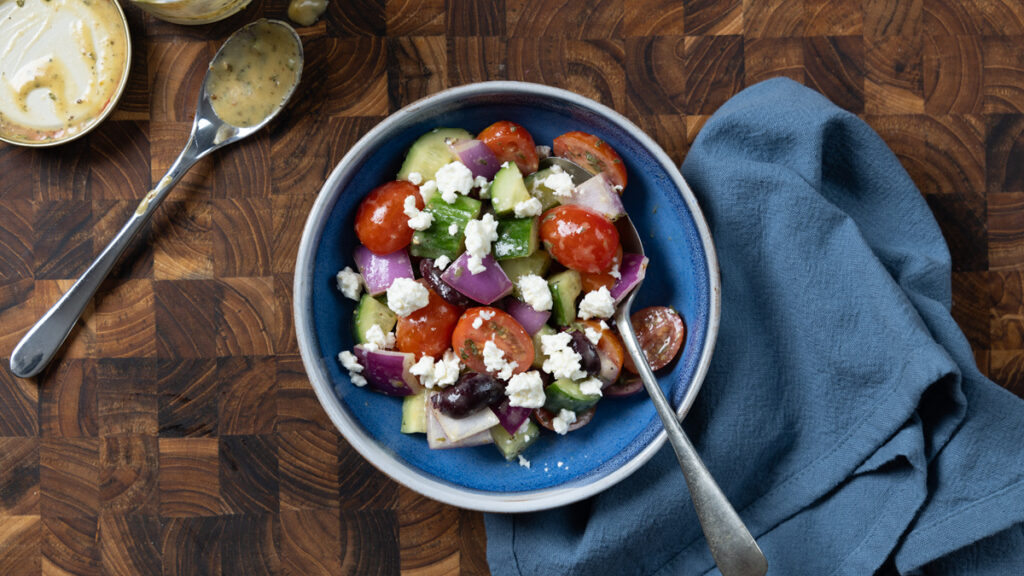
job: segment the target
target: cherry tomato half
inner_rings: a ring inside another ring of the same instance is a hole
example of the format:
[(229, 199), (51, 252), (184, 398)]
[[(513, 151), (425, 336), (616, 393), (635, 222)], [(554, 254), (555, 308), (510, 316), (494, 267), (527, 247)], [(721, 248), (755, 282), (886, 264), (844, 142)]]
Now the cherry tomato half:
[(585, 327), (589, 327), (601, 333), (601, 337), (596, 346), (601, 363), (601, 367), (598, 377), (607, 385), (616, 382), (621, 372), (626, 356), (624, 347), (618, 336), (611, 328), (603, 329), (598, 321), (589, 320), (582, 323)]
[[(532, 414), (537, 423), (541, 426), (549, 430), (554, 431), (553, 419), (558, 415), (543, 408), (536, 408)], [(576, 413), (577, 420), (568, 426), (568, 431), (571, 432), (583, 427), (591, 421), (596, 410), (596, 405), (585, 411)]]
[[(478, 372), (487, 372), (483, 357), (483, 350), (487, 341), (493, 340), (495, 345), (505, 353), (504, 358), (507, 362), (517, 362), (517, 366), (512, 373), (520, 373), (529, 369), (535, 356), (532, 339), (523, 327), (508, 313), (493, 307), (478, 307), (467, 310), (458, 321), (451, 338), (451, 345), (462, 361), (472, 370)], [(474, 328), (474, 323), (478, 318), (481, 322)]]
[(627, 174), (625, 166), (619, 154), (608, 144), (596, 136), (578, 131), (572, 131), (557, 137), (553, 142), (553, 155), (571, 160), (595, 174), (604, 172), (615, 185), (625, 187), (627, 183)]
[[(653, 306), (638, 311), (632, 314), (630, 319), (638, 341), (652, 370), (657, 370), (669, 364), (679, 352), (685, 338), (686, 329), (683, 321), (673, 309), (662, 306)], [(626, 354), (624, 365), (626, 369), (635, 374), (638, 373), (632, 359)]]
[[(588, 292), (596, 290), (603, 286), (609, 290), (613, 288), (618, 280), (609, 273), (581, 273), (581, 284), (584, 292)], [(621, 263), (622, 253), (621, 244), (613, 262), (612, 267)]]
[[(396, 333), (396, 347), (399, 351), (415, 353), (417, 359), (426, 354), (438, 359), (450, 345), (451, 337), (463, 309), (449, 303), (428, 287), (429, 295), (428, 305), (406, 316), (398, 318)], [(417, 281), (426, 286), (422, 279)]]
[(577, 205), (563, 205), (552, 208), (541, 216), (540, 236), (550, 255), (566, 267), (585, 273), (600, 274), (609, 272), (613, 266), (616, 255), (621, 249), (618, 231), (612, 223), (599, 214), (588, 209)]
[(509, 121), (500, 121), (484, 129), (477, 137), (487, 145), (501, 163), (508, 161), (515, 163), (524, 176), (537, 171), (539, 162), (534, 141), (528, 131), (521, 126)]
[(387, 254), (408, 246), (412, 239), (413, 231), (408, 225), (408, 217), (404, 212), (404, 204), (406, 197), (413, 195), (416, 199), (416, 205), (420, 210), (425, 206), (416, 186), (406, 181), (392, 181), (376, 188), (365, 197), (359, 206), (355, 218), (355, 230), (360, 242), (373, 252), (379, 254)]

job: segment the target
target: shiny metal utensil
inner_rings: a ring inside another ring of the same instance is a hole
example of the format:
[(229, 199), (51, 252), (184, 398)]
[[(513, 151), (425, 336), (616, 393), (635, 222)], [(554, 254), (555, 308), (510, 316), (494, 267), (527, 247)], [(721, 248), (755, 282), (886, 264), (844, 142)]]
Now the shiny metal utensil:
[[(274, 20), (259, 20), (242, 27), (226, 40), (211, 62), (202, 86), (191, 134), (182, 152), (156, 186), (146, 194), (129, 220), (79, 279), (75, 283), (24, 336), (12, 353), (10, 363), (12, 372), (22, 378), (32, 377), (42, 371), (58, 350), (78, 320), (86, 306), (132, 240), (149, 220), (173, 187), (196, 162), (215, 150), (242, 139), (258, 131), (277, 115), (294, 93), (300, 79), (303, 58), (302, 43), (296, 32), (286, 23)], [(226, 49), (233, 45), (237, 52), (239, 42), (252, 41), (253, 34), (267, 30), (259, 27), (281, 27), (294, 41), (298, 52), (293, 84), (276, 106), (268, 110), (263, 118), (244, 126), (235, 126), (222, 120), (214, 110), (213, 99), (208, 90), (215, 66), (230, 63), (223, 60)]]
[[(692, 498), (696, 512), (712, 555), (723, 576), (763, 576), (767, 570), (767, 561), (756, 542), (700, 458), (681, 426), (676, 414), (667, 400), (648, 364), (633, 330), (630, 319), (631, 307), (642, 281), (618, 307), (615, 318), (618, 329), (626, 349), (636, 366), (645, 387), (662, 421), (669, 440), (674, 449)], [(616, 222), (624, 253), (644, 254), (642, 243), (635, 227), (629, 217), (625, 216)]]

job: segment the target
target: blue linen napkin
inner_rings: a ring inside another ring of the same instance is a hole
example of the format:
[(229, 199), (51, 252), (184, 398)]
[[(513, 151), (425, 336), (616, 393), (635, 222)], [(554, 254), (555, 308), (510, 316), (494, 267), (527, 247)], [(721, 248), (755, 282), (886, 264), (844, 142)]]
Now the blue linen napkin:
[[(708, 218), (721, 266), (723, 294), (721, 330), (709, 375), (684, 424), (697, 449), (765, 552), (773, 575), (875, 573), (1022, 574), (1024, 566), (1024, 402), (980, 375), (964, 336), (951, 316), (951, 267), (948, 249), (924, 200), (891, 151), (870, 128), (817, 93), (783, 78), (750, 87), (727, 102), (704, 126), (682, 168)], [(487, 516), (488, 558), (492, 574), (716, 574), (672, 451), (667, 444), (649, 463), (628, 479), (588, 501), (543, 513)]]

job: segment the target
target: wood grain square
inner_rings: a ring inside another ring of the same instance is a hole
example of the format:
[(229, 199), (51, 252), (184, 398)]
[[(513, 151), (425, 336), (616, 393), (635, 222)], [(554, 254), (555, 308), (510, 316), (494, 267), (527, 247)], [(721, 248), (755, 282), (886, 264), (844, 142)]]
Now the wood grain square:
[(327, 79), (327, 88), (330, 94), (324, 106), (324, 112), (329, 116), (382, 116), (388, 112), (386, 66), (387, 68), (386, 44), (383, 38), (360, 37), (334, 39), (325, 46), (328, 61), (334, 63), (328, 70)]
[(1003, 36), (1024, 34), (1024, 5), (1014, 0), (970, 0), (964, 3), (964, 9), (963, 13), (968, 26), (971, 26), (971, 32), (985, 36)]
[(270, 153), (271, 149), (270, 136), (268, 132), (260, 132), (218, 153), (214, 159), (213, 182), (210, 197), (220, 199), (266, 199), (272, 194)]
[(804, 35), (804, 0), (743, 0), (743, 34), (746, 39), (773, 37), (793, 37), (798, 38)]
[(807, 85), (817, 90), (839, 106), (853, 113), (862, 113), (864, 109), (864, 79), (865, 71), (864, 48), (862, 38), (855, 36), (806, 37), (803, 42), (803, 55)]
[(154, 357), (156, 352), (155, 314), (152, 281), (147, 279), (129, 279), (116, 282), (109, 282), (102, 287), (96, 298), (92, 321), (95, 334), (95, 354), (103, 357), (120, 358), (134, 358)]
[(711, 114), (727, 100), (742, 88), (744, 75), (743, 39), (738, 36), (700, 36), (685, 38), (685, 54), (686, 94), (684, 109), (685, 114)]
[(227, 278), (220, 281), (221, 285), (218, 319), (217, 352), (219, 356), (247, 356), (272, 354), (277, 319), (273, 277), (245, 277), (243, 278)]
[(580, 39), (610, 39), (622, 37), (623, 16), (624, 8), (622, 0), (597, 0), (589, 2), (564, 2), (554, 6), (546, 0), (505, 0), (507, 32), (508, 37), (562, 37)]
[(327, 509), (338, 508), (340, 492), (339, 475), (339, 438), (336, 432), (322, 429), (312, 429), (280, 433), (276, 434), (280, 484), (280, 510)]
[(981, 302), (990, 304), (989, 314), (990, 322), (986, 327), (991, 337), (991, 348), (997, 350), (1017, 350), (1024, 349), (1024, 272), (1020, 269), (1009, 269), (1004, 271), (991, 272), (987, 274), (988, 284), (985, 298)]
[(186, 42), (173, 38), (152, 38), (148, 44), (147, 69), (149, 73), (150, 101), (150, 120), (157, 122), (191, 122), (198, 102), (198, 95), (210, 61), (216, 49), (208, 42)]
[(971, 115), (943, 115), (927, 117), (925, 159), (932, 174), (929, 180), (932, 187), (926, 189), (922, 187), (923, 192), (957, 195), (984, 205), (986, 179), (985, 160), (986, 123), (982, 117)]
[(234, 356), (218, 358), (215, 378), (219, 392), (218, 407), (218, 435), (241, 435), (268, 434), (273, 432), (276, 418), (276, 364), (273, 357)]
[(280, 525), (276, 514), (246, 515), (228, 516), (224, 518), (222, 538), (232, 544), (221, 548), (221, 573), (225, 576), (273, 576), (281, 573), (281, 555), (278, 544), (280, 540)]
[(407, 36), (436, 36), (445, 34), (446, 21), (445, 0), (386, 0), (385, 12), (386, 16), (386, 29), (388, 37)]
[(362, 456), (345, 441), (341, 440), (339, 447), (339, 463), (340, 477), (339, 484), (345, 488), (341, 495), (340, 502), (342, 510), (370, 510), (391, 509), (397, 504), (398, 492), (398, 484), (373, 467), (364, 466)]
[(273, 229), (272, 236), (274, 240), (271, 257), (271, 271), (275, 273), (291, 273), (295, 267), (295, 260), (306, 219), (316, 198), (314, 194), (308, 193), (274, 195), (272, 199), (272, 223)]
[(110, 116), (111, 121), (145, 121), (149, 119), (150, 109), (149, 75), (147, 67), (149, 38), (145, 34), (145, 27), (142, 11), (126, 10), (132, 42), (131, 60), (129, 74), (124, 91), (115, 109)]
[(237, 198), (235, 199), (217, 199), (212, 202), (212, 214), (211, 223), (213, 242), (213, 260), (215, 277), (230, 277), (266, 276), (271, 273), (270, 259), (271, 255), (272, 214), (270, 199)]
[(328, 140), (328, 166), (332, 168), (336, 163), (340, 161), (353, 145), (384, 118), (378, 117), (339, 117), (327, 119), (328, 132), (331, 136)]
[(1024, 193), (1018, 192), (1006, 193), (1001, 192), (987, 194), (988, 231), (989, 235), (989, 270), (996, 271), (1014, 270), (1024, 266)]
[(386, 17), (385, 0), (350, 0), (345, 2), (334, 2), (328, 3), (327, 10), (323, 18), (326, 22), (328, 35), (333, 37), (356, 36), (383, 36), (386, 32)]
[(803, 44), (800, 38), (759, 38), (745, 40), (743, 48), (744, 56), (744, 80), (746, 87), (760, 82), (775, 77), (784, 76), (801, 83), (805, 83), (805, 77)]
[(307, 432), (324, 430), (336, 433), (333, 425), (318, 401), (306, 374), (301, 358), (297, 354), (277, 356), (276, 361), (277, 374), (276, 401), (277, 410), (276, 433), (297, 432)]
[(30, 278), (0, 281), (0, 325), (4, 326), (4, 331), (0, 333), (0, 357), (10, 357), (11, 353), (17, 344), (27, 331), (38, 319), (34, 304), (34, 294), (35, 282)]
[(980, 38), (972, 36), (937, 36), (929, 35), (924, 37), (922, 64), (925, 111), (929, 114), (942, 114), (953, 113), (972, 114), (981, 113), (983, 109), (983, 97), (981, 77), (982, 71), (982, 51)]
[(152, 359), (101, 359), (96, 362), (95, 372), (99, 390), (98, 396), (99, 428), (100, 436), (133, 435), (157, 435), (159, 428), (159, 400), (156, 376), (156, 361)]
[(158, 361), (156, 366), (159, 412), (159, 433), (161, 437), (187, 437), (208, 436), (217, 434), (219, 393), (216, 361), (212, 359), (163, 359)]
[(996, 192), (1024, 192), (1024, 115), (1014, 114), (1012, 115), (995, 115), (987, 117), (987, 127), (985, 152), (986, 180), (986, 190), (989, 194)]
[(989, 268), (989, 237), (987, 228), (986, 213), (987, 208), (984, 198), (968, 195), (964, 196), (948, 194), (927, 194), (926, 199), (941, 230), (954, 262), (953, 269), (958, 272), (969, 271), (983, 271)]
[(148, 126), (145, 122), (125, 121), (109, 121), (101, 124), (90, 136), (91, 148), (93, 161), (89, 165), (89, 186), (92, 199), (139, 200), (151, 187), (149, 170), (146, 169), (150, 155), (148, 135)]
[[(150, 182), (159, 182), (170, 168), (187, 142), (192, 125), (190, 121), (154, 121), (149, 123), (150, 161)], [(170, 202), (194, 200), (211, 194), (214, 179), (213, 175), (216, 155), (198, 161), (179, 181), (169, 195), (165, 204)]]
[(35, 221), (35, 204), (28, 199), (12, 198), (0, 200), (0, 220), (3, 224), (0, 228), (0, 282), (8, 282), (32, 277), (35, 266), (33, 255), (33, 246), (35, 239), (33, 228)]
[(683, 36), (664, 37), (629, 38), (625, 40), (625, 67), (627, 98), (629, 115), (634, 118), (649, 115), (681, 114), (686, 107), (687, 89), (685, 40)]
[(98, 513), (100, 501), (99, 478), (99, 439), (87, 437), (73, 438), (57, 438), (41, 438), (40, 445), (40, 507), (43, 517), (56, 517), (75, 518), (80, 517), (95, 518)]
[(60, 145), (55, 148), (47, 148), (37, 151), (37, 179), (38, 186), (33, 199), (43, 202), (59, 202), (71, 200), (90, 200), (90, 192), (88, 181), (90, 165), (87, 160), (91, 154), (91, 140), (87, 137)]
[(973, 2), (961, 0), (930, 0), (924, 3), (922, 19), (925, 36), (979, 35), (980, 31), (975, 26), (971, 16)]
[(40, 378), (40, 400), (39, 405), (41, 432), (43, 437), (71, 437), (94, 436), (98, 435), (98, 388), (95, 376), (95, 360), (69, 359), (53, 363)]
[(398, 540), (399, 536), (396, 516), (393, 511), (366, 510), (362, 511), (342, 510), (341, 515), (341, 525), (340, 536), (342, 556), (342, 574), (379, 575), (399, 574), (401, 564)]
[(102, 512), (98, 522), (100, 554), (104, 576), (119, 576), (160, 575), (162, 570), (161, 548), (161, 524), (158, 516), (107, 512)]
[(34, 269), (34, 277), (38, 279), (63, 279), (76, 278), (85, 270), (93, 255), (92, 232), (92, 203), (86, 200), (66, 200), (58, 202), (42, 202), (36, 205), (33, 227), (37, 232), (33, 248), (35, 264)]
[(336, 510), (316, 509), (318, 510), (282, 510), (280, 514), (280, 528), (281, 536), (280, 545), (282, 573), (289, 576), (334, 576), (342, 573), (341, 559), (342, 555), (340, 535), (341, 529), (341, 518)]
[(168, 518), (202, 516), (216, 516), (224, 512), (220, 497), (220, 487), (218, 438), (165, 438), (161, 437), (158, 441), (159, 465), (159, 496), (160, 516)]
[(1019, 397), (1024, 396), (1024, 350), (994, 350), (989, 353), (990, 360), (989, 365), (989, 377), (1011, 392)]
[(162, 522), (161, 549), (163, 576), (217, 576), (221, 574), (222, 541), (224, 519), (217, 517), (182, 517), (167, 519)]
[(922, 66), (922, 42), (920, 38), (886, 37), (866, 41), (865, 66), (866, 70), (865, 91), (865, 112), (869, 114), (922, 114), (924, 110), (924, 96)]
[(691, 36), (733, 35), (742, 34), (744, 25), (742, 0), (683, 0), (682, 3), (685, 16), (684, 27), (685, 34)]
[(674, 0), (639, 0), (623, 2), (623, 37), (628, 38), (656, 36), (680, 36), (686, 33), (684, 3)]
[(469, 510), (459, 509), (459, 530), (461, 543), (459, 563), (461, 574), (489, 574), (489, 568), (487, 560), (486, 541), (480, 535), (485, 534), (486, 530), (483, 515)]
[(151, 235), (153, 239), (150, 248), (152, 253), (153, 267), (153, 277), (158, 280), (181, 280), (208, 279), (213, 277), (212, 205), (209, 201), (197, 198), (184, 201), (166, 202), (154, 217)]
[(447, 0), (446, 21), (446, 35), (450, 37), (469, 36), (485, 37), (490, 36), (503, 36), (507, 35), (505, 0)]
[(105, 512), (136, 513), (156, 516), (159, 512), (159, 474), (160, 470), (158, 441), (155, 436), (133, 436), (124, 435), (103, 438), (100, 445), (100, 493), (101, 509)]
[(646, 115), (641, 117), (639, 125), (649, 135), (663, 148), (675, 165), (681, 165), (689, 148), (689, 143), (687, 136), (686, 116), (681, 115), (658, 115), (652, 116)]
[(216, 281), (206, 280), (189, 280), (185, 281), (155, 281), (153, 285), (155, 294), (157, 346), (157, 356), (161, 358), (195, 358), (216, 356), (217, 306), (220, 296), (220, 286)]
[[(92, 233), (93, 258), (98, 257), (134, 213), (138, 206), (138, 200), (123, 200), (93, 199), (92, 204), (92, 212), (93, 216)], [(152, 235), (148, 224), (141, 231), (125, 251), (120, 260), (111, 271), (108, 277), (114, 279), (137, 278), (151, 278), (153, 274), (153, 257), (150, 243)]]
[(536, 39), (514, 38), (508, 41), (508, 79), (541, 83), (566, 89), (593, 99), (618, 110), (625, 109), (624, 44), (620, 41), (584, 41), (561, 39)]
[(983, 69), (982, 73), (984, 110), (988, 114), (1016, 113), (1024, 113), (1024, 54), (1019, 48), (1024, 41), (1024, 37), (1019, 37), (1010, 42), (1003, 38), (982, 38)]
[(9, 371), (9, 363), (5, 362), (0, 365), (0, 408), (5, 416), (0, 419), (0, 437), (26, 437), (37, 436), (39, 432), (38, 404), (39, 394), (37, 380), (28, 380), (19, 378)]
[(97, 540), (97, 517), (73, 517), (69, 518), (44, 516), (42, 520), (42, 574), (47, 575), (59, 575), (70, 574), (88, 576), (101, 574), (101, 560)]
[(24, 174), (17, 178), (5, 178), (3, 185), (0, 189), (0, 202), (5, 203), (16, 201), (31, 201), (40, 199), (39, 186), (39, 174), (42, 157), (36, 150), (27, 147), (11, 146), (0, 146), (0, 174)]
[(297, 354), (299, 350), (294, 324), (292, 290), (293, 290), (294, 280), (291, 274), (274, 274), (273, 283), (275, 320), (273, 324), (273, 349), (276, 354)]
[(993, 299), (991, 274), (984, 270), (965, 272), (953, 272), (952, 276), (953, 296), (952, 315), (962, 329), (973, 350), (978, 351), (986, 351), (990, 349), (993, 340), (991, 332), (991, 323), (989, 316)]
[(220, 436), (219, 441), (219, 469), (221, 498), (227, 512), (238, 514), (253, 514), (276, 513), (279, 507), (279, 490), (277, 453), (275, 440), (269, 436), (245, 435), (247, 436)]
[(920, 190), (934, 190), (938, 186), (932, 182), (935, 171), (929, 164), (926, 150), (929, 125), (928, 119), (922, 115), (865, 115), (864, 119), (885, 141), (895, 154), (906, 171)]
[(924, 0), (864, 0), (863, 8), (864, 12), (864, 37), (869, 38), (878, 38), (892, 36), (901, 36), (910, 38), (919, 37), (923, 28), (923, 16)]
[(396, 512), (398, 526), (401, 564), (403, 571), (444, 574), (458, 572), (459, 568), (459, 514), (457, 509), (429, 499), (402, 486), (399, 491), (399, 506)]
[(39, 515), (39, 438), (22, 438), (0, 437), (0, 517)]
[(387, 75), (389, 110), (394, 111), (414, 101), (441, 90), (447, 87), (447, 59), (445, 38), (441, 37), (402, 37), (387, 39)]
[(471, 83), (475, 81), (503, 80), (507, 78), (507, 44), (505, 40), (493, 37), (483, 38), (476, 38), (448, 37), (446, 44), (446, 55), (449, 87)]
[(861, 0), (804, 0), (804, 33), (808, 36), (856, 36), (863, 33), (863, 27), (864, 13)]
[(0, 524), (0, 572), (6, 576), (39, 576), (41, 572), (41, 553), (42, 525), (41, 518), (37, 515), (5, 516)]

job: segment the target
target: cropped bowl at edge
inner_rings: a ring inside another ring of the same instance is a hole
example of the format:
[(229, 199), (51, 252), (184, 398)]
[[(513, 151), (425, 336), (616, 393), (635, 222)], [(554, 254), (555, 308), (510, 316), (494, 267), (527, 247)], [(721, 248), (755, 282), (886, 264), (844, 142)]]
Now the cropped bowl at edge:
[(630, 179), (622, 199), (640, 234), (651, 263), (633, 308), (667, 304), (680, 312), (688, 328), (683, 350), (676, 362), (658, 374), (660, 384), (681, 417), (688, 411), (706, 374), (718, 329), (720, 292), (717, 263), (709, 231), (693, 195), (673, 162), (654, 141), (616, 111), (571, 92), (542, 85), (514, 82), (487, 82), (450, 89), (416, 102), (387, 117), (353, 146), (328, 177), (307, 219), (298, 254), (294, 288), (295, 327), (304, 364), (321, 405), (347, 441), (372, 464), (398, 482), (430, 498), (464, 508), (497, 512), (524, 512), (557, 507), (589, 497), (627, 478), (653, 455), (667, 439), (647, 394), (601, 400), (590, 424), (563, 437), (547, 432), (523, 454), (532, 463), (529, 468), (505, 461), (493, 446), (430, 451), (423, 435), (406, 435), (399, 432), (402, 400), (353, 386), (337, 359), (338, 352), (353, 348), (352, 319), (354, 302), (343, 297), (335, 286), (336, 271), (353, 263), (352, 252), (357, 243), (353, 230), (353, 215), (363, 197), (376, 186), (393, 179), (408, 148), (416, 138), (435, 127), (460, 127), (476, 133), (497, 120), (510, 120), (524, 126), (539, 144), (550, 144), (557, 135), (576, 130), (593, 133), (609, 143), (623, 157)]

